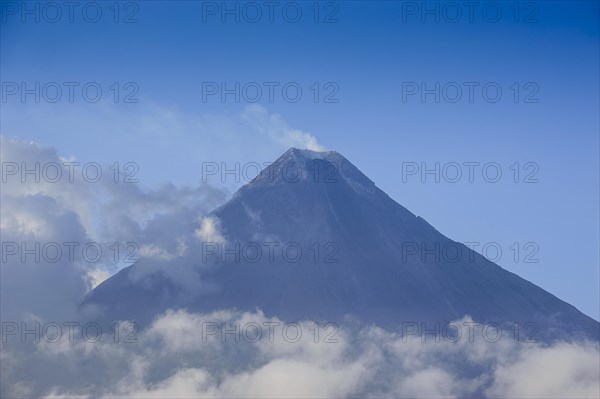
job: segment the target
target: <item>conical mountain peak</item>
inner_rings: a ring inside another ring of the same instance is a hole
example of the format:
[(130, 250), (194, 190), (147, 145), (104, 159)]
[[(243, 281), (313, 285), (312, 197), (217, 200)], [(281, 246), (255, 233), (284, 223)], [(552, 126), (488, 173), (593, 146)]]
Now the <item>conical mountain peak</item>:
[(308, 149), (304, 149), (292, 147), (286, 151), (280, 158), (288, 157), (292, 156), (298, 159), (302, 158), (307, 159), (330, 159), (334, 157), (339, 157), (344, 158), (336, 151), (317, 151)]
[[(123, 270), (94, 289), (84, 304), (104, 309), (111, 320), (144, 320), (148, 323), (158, 314), (168, 309), (184, 308), (202, 312), (234, 308), (245, 311), (260, 308), (266, 315), (292, 321), (308, 319), (344, 323), (348, 316), (386, 328), (397, 329), (402, 322), (447, 324), (467, 315), (479, 323), (493, 322), (499, 325), (532, 324), (539, 326), (539, 339), (550, 340), (565, 334), (572, 336), (576, 334), (598, 340), (599, 324), (573, 307), (531, 283), (501, 268), (466, 246), (453, 241), (389, 197), (342, 155), (334, 151), (321, 152), (291, 148), (235, 194), (231, 200), (211, 213), (222, 239), (217, 250), (211, 238), (199, 239), (194, 229), (194, 239), (187, 242), (194, 256), (186, 259), (184, 272), (170, 272), (169, 266), (144, 272), (145, 265), (140, 263)], [(197, 276), (202, 280), (190, 289), (188, 276)], [(291, 259), (285, 250), (295, 247), (297, 257)], [(247, 257), (244, 249), (262, 249)], [(206, 254), (206, 243), (215, 251)]]
[(290, 148), (260, 173), (255, 179), (245, 186), (242, 190), (282, 184), (308, 183), (325, 184), (347, 184), (358, 193), (372, 193), (375, 189), (375, 184), (347, 159), (337, 151), (317, 151), (306, 149)]

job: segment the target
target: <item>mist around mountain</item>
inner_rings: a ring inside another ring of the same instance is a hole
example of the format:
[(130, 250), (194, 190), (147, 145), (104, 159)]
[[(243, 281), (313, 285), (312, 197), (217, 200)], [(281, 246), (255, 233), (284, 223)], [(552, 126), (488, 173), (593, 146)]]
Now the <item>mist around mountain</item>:
[[(83, 181), (31, 184), (12, 179), (0, 191), (2, 242), (19, 242), (32, 249), (36, 242), (96, 242), (105, 249), (133, 239), (139, 244), (139, 262), (116, 273), (98, 286), (115, 268), (110, 250), (96, 264), (80, 256), (37, 262), (6, 254), (0, 270), (2, 338), (0, 342), (0, 397), (460, 397), (487, 398), (597, 397), (600, 389), (600, 349), (594, 335), (595, 323), (564, 302), (472, 252), (454, 253), (458, 246), (377, 189), (373, 183), (338, 154), (291, 150), (223, 205), (225, 193), (211, 186), (177, 188), (171, 184), (152, 190), (105, 181), (90, 185)], [(0, 136), (2, 156), (4, 162), (61, 163), (54, 148)], [(433, 242), (446, 250), (431, 251)], [(257, 256), (257, 245), (264, 250)]]

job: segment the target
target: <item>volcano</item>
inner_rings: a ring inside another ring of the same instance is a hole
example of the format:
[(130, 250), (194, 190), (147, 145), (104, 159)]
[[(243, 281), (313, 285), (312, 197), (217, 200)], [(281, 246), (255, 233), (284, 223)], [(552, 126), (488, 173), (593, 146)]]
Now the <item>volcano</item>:
[(182, 308), (196, 312), (208, 312), (221, 309), (248, 311), (262, 310), (267, 316), (275, 316), (286, 321), (314, 320), (340, 323), (359, 322), (394, 329), (403, 323), (426, 323), (443, 325), (469, 315), (475, 322), (535, 326), (537, 337), (546, 340), (568, 337), (599, 339), (600, 324), (541, 288), (500, 267), (471, 249), (444, 236), (422, 218), (415, 215), (393, 200), (338, 152), (317, 152), (292, 148), (285, 153), (250, 182), (239, 189), (229, 201), (212, 212), (205, 221), (211, 222), (198, 235), (193, 256), (187, 258), (186, 270), (197, 278), (183, 282), (163, 267), (146, 268), (144, 261), (124, 269), (95, 288), (80, 307), (108, 320), (133, 320), (143, 325), (165, 310)]

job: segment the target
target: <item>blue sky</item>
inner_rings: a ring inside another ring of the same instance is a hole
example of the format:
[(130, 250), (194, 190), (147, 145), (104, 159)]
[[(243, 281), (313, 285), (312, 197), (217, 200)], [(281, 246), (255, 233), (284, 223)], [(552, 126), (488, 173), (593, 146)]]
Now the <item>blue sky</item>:
[[(441, 10), (438, 23), (435, 14), (423, 13), (421, 2), (318, 2), (318, 24), (313, 2), (293, 2), (283, 15), (284, 1), (275, 9), (272, 23), (260, 1), (262, 16), (253, 24), (242, 10), (245, 3), (229, 2), (227, 7), (239, 7), (239, 23), (231, 13), (223, 22), (222, 2), (148, 1), (118, 3), (116, 21), (114, 2), (96, 3), (103, 13), (94, 24), (76, 8), (71, 23), (64, 5), (56, 23), (54, 11), (39, 2), (20, 3), (2, 1), (1, 68), (3, 89), (1, 134), (55, 147), (62, 156), (105, 163), (136, 161), (141, 185), (152, 187), (170, 181), (181, 186), (200, 183), (202, 162), (269, 162), (285, 151), (288, 142), (279, 136), (298, 130), (315, 137), (323, 148), (340, 151), (390, 196), (452, 239), (463, 242), (498, 243), (504, 253), (498, 264), (539, 285), (598, 320), (599, 194), (599, 2), (517, 2), (518, 17), (513, 2), (480, 2), (470, 22), (466, 2), (428, 2), (428, 8)], [(469, 162), (496, 163), (504, 173), (498, 183), (489, 183), (477, 173), (472, 183), (464, 176), (457, 183), (422, 181), (418, 175), (402, 177), (403, 162), (429, 167)], [(58, 82), (97, 83), (104, 91), (98, 103), (86, 102), (77, 88), (73, 103), (64, 96), (56, 103), (5, 93), (9, 83), (32, 86)], [(287, 101), (279, 88), (270, 102), (265, 91), (257, 109), (242, 95), (238, 103), (231, 94), (222, 102), (218, 94), (203, 100), (203, 82), (232, 87), (252, 82), (299, 86), (304, 94), (298, 102)], [(447, 89), (436, 103), (434, 93), (422, 99), (419, 93), (402, 98), (408, 87), (435, 87), (436, 82)], [(500, 87), (503, 95), (496, 103), (483, 96), (482, 86)], [(534, 242), (539, 263), (524, 263), (525, 244)], [(523, 183), (527, 174), (535, 170), (538, 183)], [(451, 22), (453, 6), (463, 14), (459, 22)], [(516, 242), (522, 249), (516, 262), (510, 247)], [(456, 86), (463, 88), (461, 100), (451, 102)], [(475, 85), (473, 101), (469, 102), (466, 83)], [(136, 87), (135, 104), (122, 101)], [(118, 81), (119, 101), (115, 103), (111, 86)], [(303, 11), (298, 23), (290, 22), (296, 9)], [(520, 172), (517, 183), (513, 182), (515, 161)], [(325, 96), (332, 92), (336, 102), (324, 102)], [(314, 82), (319, 88), (319, 101), (314, 100)], [(497, 22), (492, 22), (496, 9), (502, 10)], [(34, 10), (34, 14), (21, 14), (24, 7)], [(224, 184), (232, 189), (237, 185), (230, 181)]]

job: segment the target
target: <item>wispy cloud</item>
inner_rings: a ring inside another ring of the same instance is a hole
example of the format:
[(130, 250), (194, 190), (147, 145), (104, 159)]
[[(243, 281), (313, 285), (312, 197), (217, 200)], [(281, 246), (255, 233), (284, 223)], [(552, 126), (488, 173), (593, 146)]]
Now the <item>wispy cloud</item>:
[(294, 147), (316, 151), (323, 151), (326, 149), (318, 143), (316, 137), (309, 133), (289, 127), (279, 114), (269, 114), (265, 108), (259, 105), (246, 106), (242, 114), (243, 118), (255, 129), (269, 138), (287, 148)]

